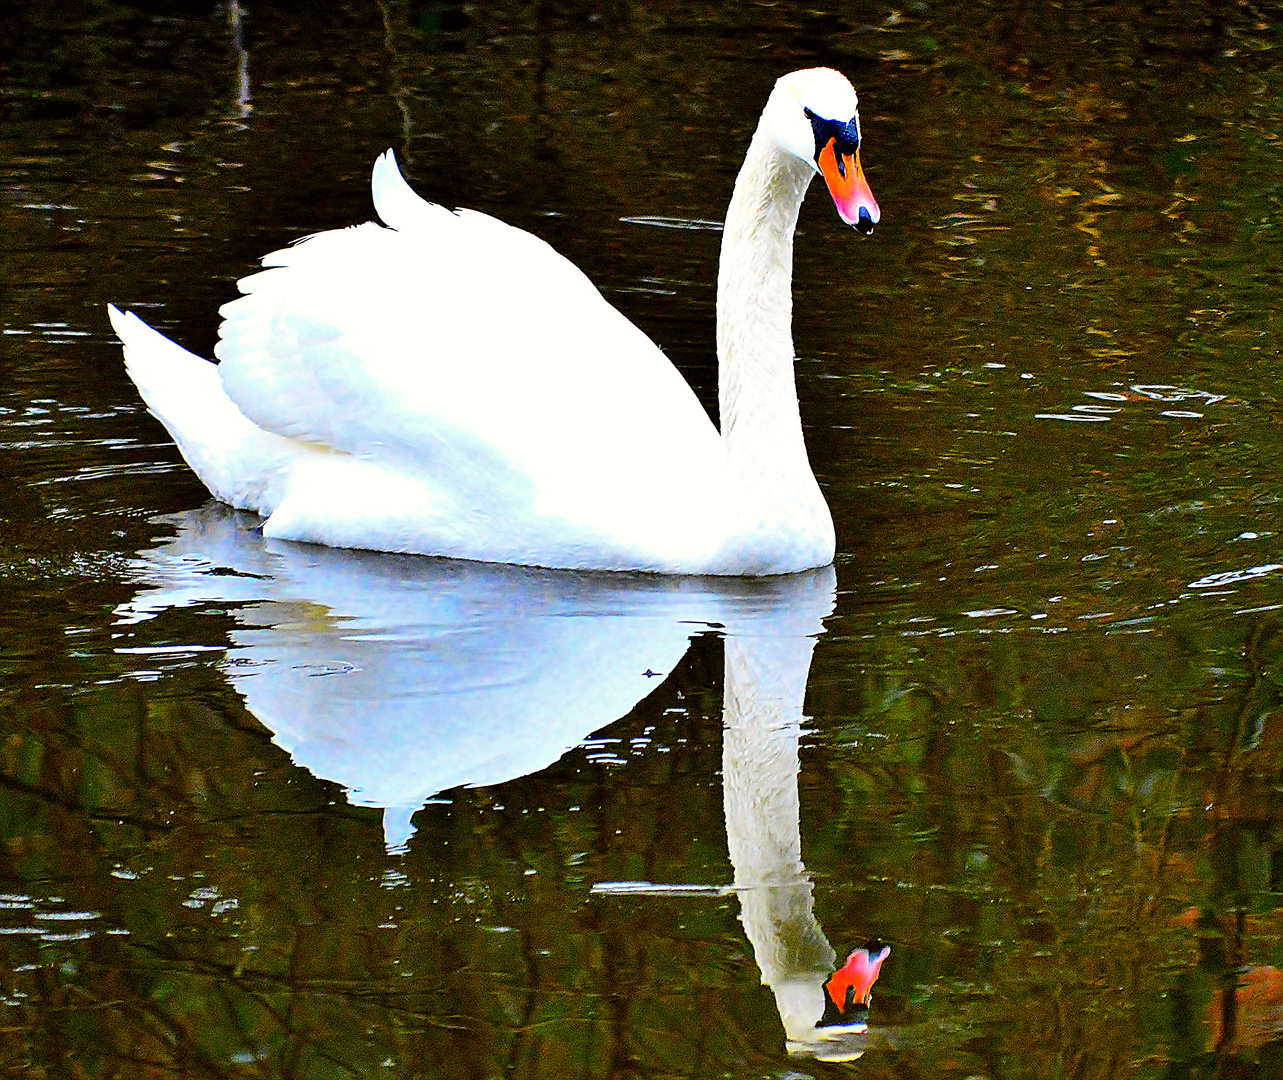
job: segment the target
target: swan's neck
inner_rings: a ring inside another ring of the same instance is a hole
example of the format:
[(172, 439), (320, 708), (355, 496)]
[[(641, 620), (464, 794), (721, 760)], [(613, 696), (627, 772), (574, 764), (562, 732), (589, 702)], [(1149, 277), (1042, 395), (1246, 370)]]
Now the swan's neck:
[(793, 367), (794, 357), (791, 327), (791, 291), (793, 235), (801, 202), (814, 171), (808, 164), (780, 150), (759, 126), (737, 179), (724, 226), (718, 281), (717, 320), (720, 425), (733, 471), (774, 487), (774, 481), (789, 485), (799, 471), (812, 476), (803, 441)]

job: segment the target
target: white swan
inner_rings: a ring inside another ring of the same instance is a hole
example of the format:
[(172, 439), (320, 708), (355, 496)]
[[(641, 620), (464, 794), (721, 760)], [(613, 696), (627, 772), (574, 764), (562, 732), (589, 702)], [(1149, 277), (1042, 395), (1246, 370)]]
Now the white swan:
[(420, 200), (405, 183), (389, 150), (374, 164), (374, 204), (383, 222), (323, 233), (263, 259), (266, 270), (239, 282), (245, 296), (223, 306), (217, 367), (172, 343), (133, 315), (108, 307), (132, 379), (200, 478), (220, 500), (264, 514), (267, 537), (545, 567), (760, 576), (828, 565), (834, 554), (833, 521), (806, 458), (794, 381), (791, 330), (792, 239), (800, 203), (814, 173), (823, 174), (842, 218), (866, 234), (880, 214), (860, 166), (856, 92), (832, 69), (808, 69), (781, 77), (771, 93), (737, 179), (724, 230), (718, 285), (719, 434), (679, 373), (648, 338), (608, 304), (582, 273), (538, 238), (475, 211), (450, 211)]

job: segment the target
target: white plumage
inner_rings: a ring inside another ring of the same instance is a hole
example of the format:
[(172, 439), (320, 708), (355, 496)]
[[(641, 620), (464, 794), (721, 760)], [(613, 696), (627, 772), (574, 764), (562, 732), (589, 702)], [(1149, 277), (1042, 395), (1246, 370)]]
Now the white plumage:
[[(856, 94), (838, 73), (814, 68), (779, 80), (763, 114), (728, 210), (719, 280), (719, 374), (724, 436), (714, 428), (686, 382), (657, 347), (604, 299), (584, 274), (540, 239), (479, 212), (449, 210), (422, 201), (405, 183), (389, 150), (373, 167), (373, 198), (381, 221), (317, 235), (264, 258), (265, 270), (239, 282), (244, 296), (224, 306), (217, 367), (177, 346), (132, 315), (109, 309), (132, 376), (149, 407), (172, 434), (189, 463), (218, 499), (266, 515), (265, 535), (326, 544), (565, 568), (758, 575), (826, 565), (834, 555), (832, 521), (806, 459), (793, 380), (790, 324), (792, 235), (802, 195), (819, 166), (817, 114), (843, 123), (855, 117)], [(878, 211), (869, 194), (862, 224), (871, 228)]]

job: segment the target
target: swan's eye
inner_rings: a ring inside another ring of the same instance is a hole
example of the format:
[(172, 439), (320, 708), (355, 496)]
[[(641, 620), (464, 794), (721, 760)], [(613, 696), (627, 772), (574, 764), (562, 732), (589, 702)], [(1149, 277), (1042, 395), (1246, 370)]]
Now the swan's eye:
[(860, 133), (858, 115), (844, 122), (824, 118), (804, 107), (805, 114), (811, 123), (815, 140), (815, 157), (817, 161), (830, 140), (835, 143), (834, 150), (838, 161), (842, 162), (844, 156), (854, 156), (858, 150), (860, 143)]

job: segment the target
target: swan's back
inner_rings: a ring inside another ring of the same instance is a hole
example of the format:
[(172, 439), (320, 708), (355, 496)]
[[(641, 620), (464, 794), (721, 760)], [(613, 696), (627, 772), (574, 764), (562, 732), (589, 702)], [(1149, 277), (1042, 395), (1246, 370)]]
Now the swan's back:
[(264, 259), (267, 269), (240, 282), (244, 296), (226, 305), (217, 353), (225, 391), (250, 420), (268, 431), (367, 461), (377, 460), (433, 486), (442, 509), (508, 517), (518, 529), (525, 513), (580, 523), (588, 544), (614, 532), (634, 546), (650, 543), (657, 524), (646, 493), (664, 489), (666, 500), (706, 505), (723, 455), (719, 437), (688, 385), (658, 348), (604, 299), (583, 273), (539, 238), (475, 211), (454, 212), (424, 202), (407, 187), (389, 153), (380, 159), (374, 174), (375, 205), (388, 228), (373, 223), (316, 235)]

